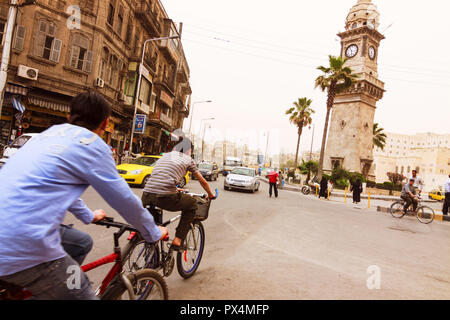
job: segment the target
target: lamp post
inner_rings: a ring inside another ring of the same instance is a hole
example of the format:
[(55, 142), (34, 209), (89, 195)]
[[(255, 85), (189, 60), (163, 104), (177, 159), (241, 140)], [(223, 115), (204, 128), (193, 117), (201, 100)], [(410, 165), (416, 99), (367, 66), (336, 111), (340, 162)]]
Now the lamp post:
[[(312, 161), (312, 154), (313, 146), (314, 138), (315, 128), (315, 124), (312, 125), (313, 130), (312, 137), (311, 145), (310, 154), (310, 161)], [(311, 129), (311, 126), (308, 128)]]
[(211, 99), (206, 101), (201, 101), (195, 102), (192, 104), (191, 115), (189, 130), (189, 134), (192, 139), (192, 125), (194, 114), (195, 105), (198, 104), (208, 103), (212, 103)]
[(0, 73), (0, 118), (1, 118), (3, 102), (4, 98), (4, 91), (6, 86), (7, 80), (8, 69), (9, 65), (13, 34), (16, 22), (17, 13), (18, 7), (22, 7), (35, 4), (35, 0), (29, 0), (23, 1), (20, 5), (18, 0), (11, 0), (8, 14), (8, 18), (7, 25), (4, 38), (3, 48), (1, 60)]
[(148, 39), (144, 42), (142, 50), (141, 60), (139, 66), (138, 75), (138, 79), (135, 97), (134, 106), (135, 106), (133, 120), (131, 136), (130, 138), (129, 151), (130, 156), (131, 156), (132, 150), (132, 146), (135, 129), (136, 122), (136, 118), (138, 106), (138, 99), (140, 94), (142, 75), (142, 70), (144, 62), (146, 45), (150, 42), (165, 40), (179, 39), (181, 37), (179, 36), (169, 36), (171, 37), (154, 38)]
[[(204, 159), (204, 148), (205, 142), (206, 126), (206, 122), (203, 130), (202, 145), (202, 150), (201, 157), (203, 161)], [(211, 121), (216, 119), (214, 118), (210, 118), (208, 119), (203, 119), (202, 122), (205, 121)], [(210, 127), (211, 129), (211, 126)]]

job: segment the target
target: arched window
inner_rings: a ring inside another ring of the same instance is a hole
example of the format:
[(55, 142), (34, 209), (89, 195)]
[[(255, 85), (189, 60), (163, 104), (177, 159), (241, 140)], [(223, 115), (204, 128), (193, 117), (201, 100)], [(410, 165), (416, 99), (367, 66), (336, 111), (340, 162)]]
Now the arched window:
[(48, 60), (55, 62), (59, 62), (62, 45), (62, 40), (56, 38), (56, 27), (54, 23), (44, 19), (40, 19), (39, 23), (37, 35), (35, 36), (34, 47), (34, 54), (39, 57)]
[(87, 72), (91, 72), (92, 66), (93, 52), (89, 50), (90, 48), (90, 42), (88, 38), (80, 34), (74, 34), (72, 41), (71, 55), (70, 62), (70, 67)]

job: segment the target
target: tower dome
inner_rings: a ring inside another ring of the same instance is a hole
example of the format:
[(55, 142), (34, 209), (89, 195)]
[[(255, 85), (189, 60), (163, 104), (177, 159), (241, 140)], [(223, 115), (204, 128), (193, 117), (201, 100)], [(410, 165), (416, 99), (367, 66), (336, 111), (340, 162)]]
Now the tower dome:
[(377, 29), (380, 23), (379, 22), (380, 14), (376, 6), (372, 2), (371, 0), (358, 0), (357, 4), (351, 8), (346, 20), (346, 30), (356, 29), (360, 27), (367, 26), (373, 29)]

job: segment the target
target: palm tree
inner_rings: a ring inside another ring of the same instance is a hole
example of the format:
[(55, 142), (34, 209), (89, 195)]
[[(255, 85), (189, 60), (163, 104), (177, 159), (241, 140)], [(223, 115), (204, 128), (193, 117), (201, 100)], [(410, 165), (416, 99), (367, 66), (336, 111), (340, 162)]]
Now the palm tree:
[(293, 103), (293, 107), (286, 111), (286, 115), (290, 116), (289, 120), (293, 124), (298, 127), (298, 140), (297, 147), (296, 151), (295, 164), (294, 168), (297, 168), (300, 143), (303, 128), (311, 124), (312, 120), (311, 115), (316, 112), (311, 108), (312, 100), (305, 97), (303, 98), (299, 98), (298, 101)]
[(374, 145), (382, 150), (384, 150), (385, 145), (386, 147), (386, 142), (387, 136), (384, 132), (384, 129), (380, 127), (378, 123), (375, 123), (373, 127), (373, 141)]
[(327, 110), (326, 117), (321, 150), (319, 164), (318, 177), (321, 181), (323, 174), (324, 154), (326, 145), (326, 141), (331, 110), (334, 104), (335, 95), (345, 91), (351, 87), (355, 82), (358, 76), (353, 73), (351, 68), (344, 66), (348, 59), (344, 59), (341, 57), (336, 57), (329, 55), (329, 67), (320, 66), (316, 68), (324, 73), (315, 80), (315, 88), (319, 87), (323, 92), (328, 91)]
[(314, 173), (312, 174), (317, 175), (318, 167), (319, 163), (316, 161), (310, 161), (306, 162), (303, 160), (302, 164), (298, 167), (299, 169), (301, 174), (306, 175), (307, 175), (307, 182), (309, 182), (311, 177), (311, 173)]

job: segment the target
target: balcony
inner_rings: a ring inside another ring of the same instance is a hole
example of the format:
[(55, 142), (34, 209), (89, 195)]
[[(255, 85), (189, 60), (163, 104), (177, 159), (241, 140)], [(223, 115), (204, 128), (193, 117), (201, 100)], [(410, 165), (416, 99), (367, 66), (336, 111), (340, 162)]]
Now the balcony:
[(140, 19), (147, 30), (153, 37), (159, 37), (161, 33), (161, 26), (156, 17), (156, 12), (152, 11), (151, 6), (149, 2), (144, 0), (141, 0), (141, 1), (137, 3), (136, 11), (136, 15), (138, 19)]
[[(167, 58), (171, 60), (177, 65), (180, 59), (179, 48), (179, 39), (168, 39), (160, 41), (159, 46), (161, 51)], [(169, 19), (164, 19), (163, 37), (168, 37), (180, 35), (177, 28), (173, 21)]]
[(161, 75), (159, 75), (156, 79), (155, 83), (163, 86), (169, 90), (172, 94), (175, 94), (175, 78), (174, 76), (170, 77), (164, 77)]

